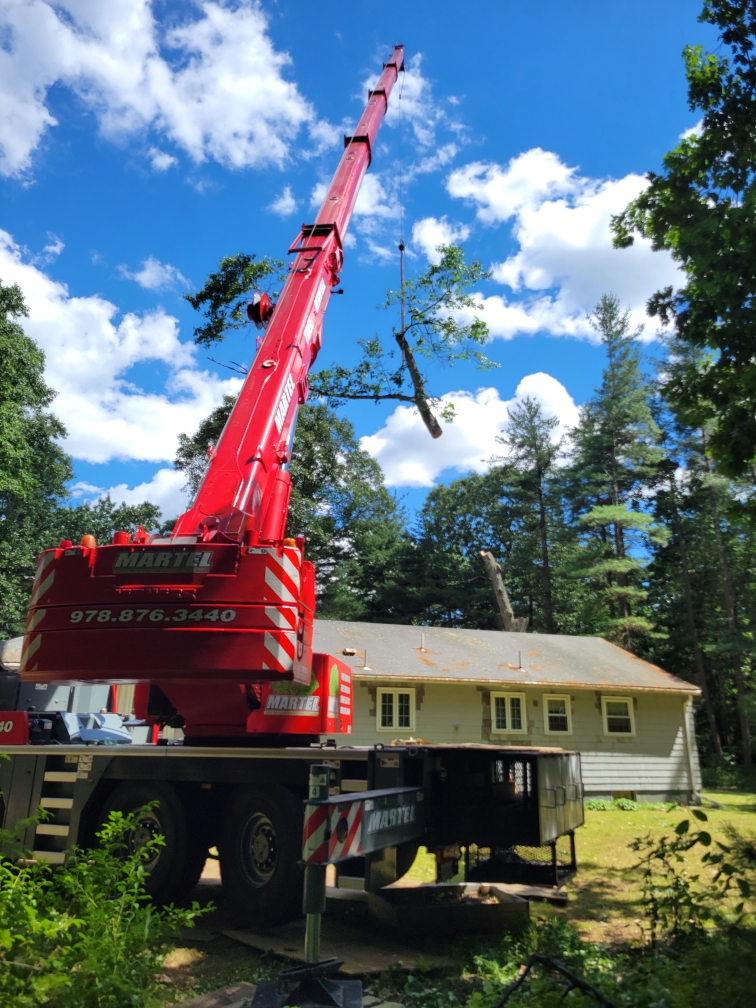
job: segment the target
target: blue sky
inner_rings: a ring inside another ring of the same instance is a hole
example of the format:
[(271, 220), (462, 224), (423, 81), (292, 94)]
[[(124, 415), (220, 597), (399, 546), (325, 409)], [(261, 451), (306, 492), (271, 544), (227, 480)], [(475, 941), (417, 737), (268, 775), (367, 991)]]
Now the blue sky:
[[(412, 409), (359, 403), (343, 408), (394, 488), (415, 506), (433, 484), (485, 466), (513, 397), (532, 394), (568, 428), (599, 379), (603, 361), (584, 314), (604, 291), (614, 290), (642, 324), (644, 302), (655, 289), (677, 280), (673, 263), (642, 244), (624, 252), (612, 251), (607, 226), (695, 118), (687, 108), (681, 53), (685, 43), (716, 47), (711, 28), (696, 23), (701, 0), (469, 2), (441, 0), (317, 5), (293, 1), (179, 3), (142, 0), (4, 0), (0, 53), (0, 279), (22, 285), (32, 312), (26, 329), (47, 352), (47, 380), (59, 393), (53, 407), (70, 432), (65, 446), (75, 459), (77, 499), (92, 499), (105, 490), (130, 503), (151, 498), (172, 518), (182, 507), (181, 477), (170, 468), (179, 431), (191, 432), (239, 379), (209, 360), (250, 362), (255, 336), (238, 334), (210, 353), (193, 346), (194, 313), (180, 295), (201, 285), (222, 255), (241, 251), (281, 258), (337, 164), (342, 138), (364, 105), (366, 86), (396, 41), (406, 45), (407, 68), (400, 102), (396, 91), (353, 222), (343, 279), (346, 296), (331, 301), (319, 364), (357, 360), (357, 338), (391, 330), (392, 316), (376, 307), (397, 278), (396, 246), (403, 230), (410, 272), (420, 272), (439, 241), (459, 240), (494, 273), (477, 293), (493, 337), (487, 353), (501, 366), (484, 374), (467, 365), (432, 373), (433, 391), (454, 400), (458, 419), (433, 443)], [(653, 324), (644, 333), (653, 352)]]

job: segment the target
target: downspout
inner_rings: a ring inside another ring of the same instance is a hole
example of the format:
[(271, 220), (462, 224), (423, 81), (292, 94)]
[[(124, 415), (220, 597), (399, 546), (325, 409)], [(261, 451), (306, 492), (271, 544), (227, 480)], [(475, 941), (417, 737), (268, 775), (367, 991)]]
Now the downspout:
[(724, 808), (721, 804), (700, 794), (695, 787), (695, 770), (693, 760), (693, 746), (691, 738), (688, 717), (688, 708), (692, 706), (693, 700), (691, 696), (684, 700), (683, 707), (683, 724), (684, 742), (691, 799), (691, 804), (705, 804), (711, 807)]
[(692, 697), (687, 697), (683, 703), (683, 724), (684, 744), (688, 775), (689, 783), (689, 790), (691, 797), (691, 804), (701, 804), (701, 797), (696, 789), (692, 745), (690, 735), (688, 716), (690, 706), (692, 705)]

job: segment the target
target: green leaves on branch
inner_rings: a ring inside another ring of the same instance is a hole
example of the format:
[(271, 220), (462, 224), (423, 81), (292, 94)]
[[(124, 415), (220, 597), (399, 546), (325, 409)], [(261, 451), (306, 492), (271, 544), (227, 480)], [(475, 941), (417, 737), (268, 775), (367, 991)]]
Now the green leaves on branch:
[[(377, 337), (357, 341), (364, 352), (361, 361), (354, 367), (335, 366), (311, 375), (310, 386), (313, 394), (324, 398), (332, 406), (343, 400), (393, 400), (414, 404), (431, 434), (437, 438), (442, 431), (434, 414), (442, 403), (426, 389), (427, 380), (419, 364), (419, 357), (450, 368), (458, 361), (475, 361), (480, 368), (487, 369), (498, 366), (486, 358), (477, 348), (488, 341), (490, 335), (486, 323), (476, 315), (482, 308), (469, 289), (490, 275), (477, 260), (467, 265), (461, 245), (438, 246), (439, 262), (430, 264), (425, 272), (418, 277), (406, 281), (402, 289), (388, 293), (384, 308), (402, 308), (403, 324), (393, 330), (394, 347)], [(453, 418), (453, 408), (442, 406), (441, 416), (448, 422)]]
[[(195, 310), (203, 312), (208, 321), (194, 330), (195, 343), (207, 347), (225, 340), (225, 332), (249, 325), (246, 313), (246, 306), (252, 292), (260, 290), (267, 290), (270, 286), (281, 283), (285, 279), (283, 262), (266, 257), (256, 261), (254, 255), (239, 253), (220, 259), (219, 270), (210, 274), (203, 288), (195, 294), (184, 294), (185, 298)], [(272, 291), (269, 295), (274, 298), (278, 297), (278, 292)]]
[(676, 328), (678, 339), (696, 353), (670, 372), (662, 388), (683, 423), (693, 427), (712, 426), (709, 449), (723, 471), (735, 477), (747, 471), (756, 456), (756, 371), (753, 360), (756, 308), (754, 293), (754, 264), (756, 257), (756, 1), (706, 0), (700, 20), (719, 27), (723, 45), (729, 48), (729, 56), (706, 55), (700, 47), (687, 47), (684, 54), (690, 108), (703, 114), (695, 134), (683, 139), (664, 159), (664, 172), (648, 174), (649, 186), (612, 223), (616, 248), (630, 247), (637, 236), (650, 240), (655, 250), (668, 250), (684, 271), (686, 282), (678, 291), (668, 287), (656, 293), (648, 303), (649, 314)]
[(0, 831), (5, 857), (0, 863), (0, 1003), (18, 1008), (110, 1008), (115, 1005), (155, 1008), (164, 1003), (165, 993), (158, 980), (163, 959), (181, 928), (190, 927), (202, 912), (196, 903), (189, 909), (155, 908), (145, 892), (145, 861), (156, 853), (164, 840), (155, 836), (137, 851), (130, 845), (141, 813), (125, 816), (116, 812), (97, 835), (100, 842), (94, 850), (76, 851), (62, 867), (39, 862), (17, 864), (7, 856), (16, 841), (5, 831)]
[[(750, 906), (756, 874), (756, 837), (743, 834), (730, 824), (724, 826), (724, 832), (729, 844), (713, 841), (708, 829), (691, 830), (691, 821), (686, 819), (678, 823), (672, 837), (655, 838), (650, 835), (635, 839), (629, 847), (642, 855), (635, 868), (641, 870), (643, 899), (650, 922), (652, 943), (660, 937), (678, 937), (698, 932), (713, 926), (733, 926), (741, 923), (752, 910)], [(713, 874), (691, 874), (686, 866), (686, 855), (695, 847), (706, 848), (700, 864), (715, 868)], [(705, 824), (709, 819), (701, 809), (691, 809), (693, 816)]]

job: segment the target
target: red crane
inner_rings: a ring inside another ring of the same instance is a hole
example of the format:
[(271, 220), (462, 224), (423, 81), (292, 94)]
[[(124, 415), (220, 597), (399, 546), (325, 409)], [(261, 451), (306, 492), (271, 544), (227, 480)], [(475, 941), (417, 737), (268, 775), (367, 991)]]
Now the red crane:
[[(352, 137), (346, 137), (344, 153), (314, 224), (304, 226), (288, 253), (295, 258), (277, 304), (257, 295), (247, 310), (251, 320), (266, 325), (265, 336), (217, 446), (212, 451), (207, 472), (193, 505), (179, 518), (169, 539), (115, 532), (112, 543), (98, 546), (92, 536), (84, 536), (78, 547), (67, 541), (40, 554), (27, 622), (20, 677), (28, 681), (138, 683), (138, 713), (184, 723), (188, 738), (236, 738), (252, 731), (273, 734), (350, 730), (349, 668), (329, 656), (311, 654), (315, 601), (314, 570), (304, 558), (304, 540), (284, 538), (291, 485), (288, 471), (298, 407), (307, 400), (307, 375), (321, 346), (323, 317), (343, 263), (343, 240), (392, 89), (403, 66), (403, 46), (395, 46)], [(287, 695), (277, 683), (295, 684)]]

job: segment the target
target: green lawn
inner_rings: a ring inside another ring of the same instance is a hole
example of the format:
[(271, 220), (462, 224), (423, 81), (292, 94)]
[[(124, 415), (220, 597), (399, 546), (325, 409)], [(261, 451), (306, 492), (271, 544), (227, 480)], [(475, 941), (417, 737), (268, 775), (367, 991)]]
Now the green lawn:
[[(533, 904), (534, 916), (555, 913), (563, 914), (577, 925), (582, 935), (592, 940), (609, 941), (637, 940), (641, 935), (637, 921), (641, 918), (639, 881), (632, 868), (638, 857), (628, 846), (635, 837), (650, 833), (654, 835), (670, 834), (681, 820), (691, 816), (688, 809), (658, 810), (641, 808), (635, 811), (586, 811), (586, 823), (576, 833), (578, 873), (568, 886), (572, 899), (565, 910), (557, 911)], [(744, 831), (756, 834), (756, 794), (719, 792), (704, 792), (704, 796), (723, 804), (724, 809), (704, 808), (713, 838), (721, 838), (722, 825), (729, 822)], [(689, 854), (690, 867), (698, 871), (702, 850), (697, 848)]]

